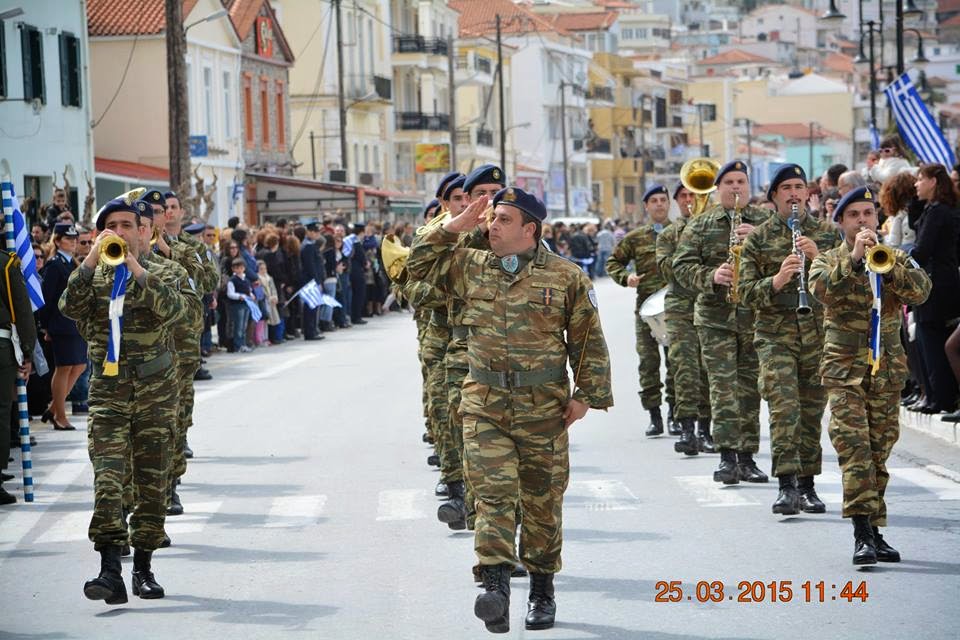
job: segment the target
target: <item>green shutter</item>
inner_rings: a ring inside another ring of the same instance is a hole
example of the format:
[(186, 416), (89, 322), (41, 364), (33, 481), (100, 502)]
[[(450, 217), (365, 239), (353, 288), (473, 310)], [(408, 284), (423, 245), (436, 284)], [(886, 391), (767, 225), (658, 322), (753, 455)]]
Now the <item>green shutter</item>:
[(66, 107), (71, 105), (71, 85), (69, 69), (69, 49), (68, 36), (64, 33), (60, 33), (58, 37), (59, 51), (60, 74), (61, 96), (61, 104)]
[(20, 31), (21, 41), (23, 80), (23, 95), (25, 100), (32, 99), (34, 92), (33, 87), (32, 60), (30, 40), (30, 28), (24, 26)]

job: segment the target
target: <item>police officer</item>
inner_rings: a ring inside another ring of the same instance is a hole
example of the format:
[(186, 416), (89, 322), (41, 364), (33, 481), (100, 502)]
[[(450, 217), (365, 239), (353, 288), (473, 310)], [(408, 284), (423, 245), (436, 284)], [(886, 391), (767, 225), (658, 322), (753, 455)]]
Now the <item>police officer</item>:
[[(323, 241), (319, 223), (315, 220), (305, 223), (305, 237), (301, 245), (300, 253), (302, 280), (300, 286), (304, 286), (313, 281), (322, 289), (326, 274), (318, 243)], [(320, 335), (318, 327), (319, 313), (319, 308), (312, 308), (304, 302), (303, 311), (303, 325), (304, 341), (316, 341), (323, 340), (324, 336)]]
[[(767, 210), (746, 205), (749, 195), (749, 182), (746, 164), (736, 159), (722, 166), (715, 179), (719, 202), (688, 222), (680, 238), (673, 263), (675, 278), (681, 286), (698, 292), (694, 313), (694, 322), (700, 338), (702, 355), (710, 386), (710, 397), (714, 439), (721, 452), (721, 461), (713, 480), (727, 484), (735, 484), (741, 481), (767, 483), (768, 477), (756, 465), (753, 456), (759, 449), (759, 421), (758, 360), (753, 341), (754, 314), (751, 309), (728, 299), (734, 277), (734, 266), (729, 260), (732, 235), (740, 244), (757, 225), (769, 217)], [(738, 214), (742, 223), (731, 229)]]
[[(133, 593), (147, 599), (165, 595), (151, 572), (152, 552), (163, 542), (170, 455), (176, 422), (176, 373), (170, 348), (172, 326), (183, 317), (186, 307), (183, 296), (142, 265), (141, 256), (148, 250), (139, 239), (140, 213), (148, 208), (145, 202), (134, 203), (130, 192), (110, 201), (99, 211), (95, 222), (100, 233), (90, 253), (71, 275), (59, 305), (64, 314), (76, 320), (87, 341), (93, 368), (90, 384), (89, 448), (94, 470), (95, 502), (88, 536), (101, 556), (101, 573), (83, 586), (86, 597), (116, 605), (128, 601), (121, 574), (120, 553), (128, 534), (122, 518), (122, 483), (126, 460), (132, 456), (135, 503), (130, 520), (130, 539), (134, 547)], [(102, 245), (120, 238), (127, 249), (122, 263), (116, 267), (97, 263)]]
[[(823, 349), (822, 306), (804, 296), (805, 308), (799, 308), (798, 283), (806, 280), (810, 264), (818, 254), (840, 244), (832, 222), (815, 218), (806, 211), (808, 193), (805, 172), (797, 164), (785, 164), (774, 175), (766, 197), (776, 205), (776, 214), (758, 226), (743, 244), (739, 287), (742, 303), (754, 309), (756, 318), (754, 344), (759, 358), (761, 395), (769, 405), (772, 472), (779, 480), (779, 495), (771, 507), (774, 514), (825, 513), (825, 506), (814, 490), (814, 477), (821, 472), (821, 423), (827, 399), (817, 373)], [(803, 254), (803, 258), (795, 254), (792, 223), (799, 234), (795, 245)]]
[[(715, 449), (710, 430), (709, 388), (705, 369), (702, 365), (700, 343), (694, 324), (694, 308), (697, 292), (686, 289), (677, 283), (672, 265), (678, 241), (691, 215), (695, 200), (695, 195), (680, 184), (674, 190), (673, 196), (682, 215), (679, 219), (666, 227), (656, 238), (656, 260), (658, 269), (669, 287), (665, 299), (665, 321), (669, 338), (668, 361), (673, 370), (675, 397), (675, 408), (674, 413), (682, 431), (680, 439), (673, 444), (676, 451), (693, 456), (699, 452), (714, 453)], [(695, 438), (695, 427), (699, 427)]]
[[(907, 373), (906, 359), (899, 335), (902, 305), (919, 305), (927, 299), (932, 285), (929, 276), (905, 253), (895, 250), (892, 269), (880, 276), (866, 270), (866, 252), (877, 244), (878, 217), (875, 194), (864, 186), (848, 192), (837, 204), (833, 215), (845, 238), (839, 247), (818, 254), (810, 269), (809, 291), (824, 305), (824, 351), (819, 373), (828, 396), (831, 415), (829, 433), (841, 467), (843, 492), (842, 516), (853, 521), (855, 544), (852, 564), (859, 565), (900, 561), (900, 554), (885, 541), (879, 530), (886, 525), (887, 511), (884, 496), (889, 477), (886, 462), (899, 435), (899, 398)], [(876, 296), (880, 301), (879, 325), (872, 328), (871, 315)], [(869, 357), (870, 347), (878, 338), (877, 359)], [(874, 285), (879, 289), (875, 298)]]
[[(660, 407), (662, 402), (661, 391), (663, 387), (660, 374), (660, 346), (651, 333), (649, 327), (639, 314), (643, 302), (666, 284), (657, 267), (656, 254), (657, 237), (670, 225), (669, 216), (670, 200), (668, 190), (661, 185), (653, 185), (643, 195), (644, 208), (651, 220), (650, 224), (641, 226), (624, 236), (605, 263), (606, 271), (618, 285), (636, 289), (635, 327), (636, 335), (636, 348), (639, 358), (639, 380), (642, 405), (650, 414), (651, 425), (646, 432), (647, 437), (663, 434), (663, 420)], [(674, 391), (673, 386), (673, 373), (668, 359), (667, 369), (666, 392), (669, 410), (668, 417), (668, 431), (670, 435), (679, 435), (680, 430), (673, 420)], [(630, 262), (634, 263), (634, 274), (627, 273)]]
[[(494, 217), (489, 226), (490, 251), (455, 247), (462, 233), (471, 231), (486, 219), (487, 197), (475, 199), (461, 215), (430, 231), (412, 250), (407, 267), (412, 278), (424, 278), (465, 302), (462, 323), (469, 328), (468, 350), (469, 372), (462, 389), (462, 404), (465, 472), (476, 495), (477, 513), (475, 544), (485, 591), (475, 601), (474, 611), (490, 631), (501, 633), (509, 631), (510, 576), (514, 568), (517, 505), (522, 505), (521, 559), (530, 572), (531, 585), (525, 624), (529, 630), (553, 627), (555, 612), (553, 574), (560, 570), (562, 499), (569, 477), (567, 428), (591, 408), (604, 409), (613, 405), (608, 356), (591, 282), (577, 266), (548, 251), (539, 241), (546, 208), (540, 200), (518, 188), (505, 188), (494, 196)], [(571, 396), (567, 368), (568, 359), (574, 374), (575, 390)]]

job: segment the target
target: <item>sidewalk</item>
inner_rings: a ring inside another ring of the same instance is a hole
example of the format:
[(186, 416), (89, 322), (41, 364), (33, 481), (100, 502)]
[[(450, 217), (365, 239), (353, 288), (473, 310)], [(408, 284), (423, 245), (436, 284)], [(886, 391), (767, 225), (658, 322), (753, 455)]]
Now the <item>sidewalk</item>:
[(901, 431), (900, 439), (894, 448), (893, 455), (925, 468), (933, 473), (960, 483), (960, 426), (956, 423), (943, 422), (938, 415), (932, 416), (908, 411), (901, 407), (900, 411)]

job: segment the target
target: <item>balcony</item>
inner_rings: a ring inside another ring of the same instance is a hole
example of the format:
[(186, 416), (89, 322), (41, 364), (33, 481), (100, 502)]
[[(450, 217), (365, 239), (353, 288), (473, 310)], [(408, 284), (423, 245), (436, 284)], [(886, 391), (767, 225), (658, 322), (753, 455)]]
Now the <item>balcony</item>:
[(489, 86), (493, 84), (493, 72), (495, 68), (495, 63), (489, 58), (479, 55), (472, 51), (458, 54), (455, 63), (455, 70), (457, 77), (458, 83), (464, 85), (485, 85)]
[(614, 89), (612, 87), (604, 86), (592, 86), (586, 93), (586, 99), (589, 101), (594, 102), (615, 103)]
[(594, 137), (586, 140), (585, 143), (587, 153), (606, 154), (611, 154), (611, 139)]
[(449, 131), (449, 116), (446, 114), (428, 114), (420, 112), (398, 112), (396, 115), (396, 129), (411, 131), (415, 130), (428, 131)]
[(435, 38), (427, 38), (417, 35), (398, 35), (393, 37), (393, 52), (399, 54), (424, 54), (440, 56), (448, 56), (448, 45), (446, 40)]
[(374, 93), (379, 97), (384, 100), (390, 101), (392, 98), (392, 79), (375, 75), (373, 78)]
[(470, 146), (474, 145), (478, 146), (493, 147), (494, 141), (494, 133), (490, 130), (481, 128), (479, 129), (459, 129), (456, 134), (456, 145)]
[(368, 76), (352, 76), (346, 88), (347, 97), (353, 101), (350, 106), (372, 106), (392, 101), (392, 79), (380, 76), (372, 75)]

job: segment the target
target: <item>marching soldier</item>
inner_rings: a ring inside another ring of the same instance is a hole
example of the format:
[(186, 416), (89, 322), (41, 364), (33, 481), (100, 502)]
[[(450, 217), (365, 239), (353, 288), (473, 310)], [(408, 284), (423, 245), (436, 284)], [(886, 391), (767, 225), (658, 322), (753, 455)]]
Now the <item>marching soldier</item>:
[[(679, 238), (691, 216), (695, 195), (680, 184), (675, 189), (673, 194), (681, 213), (681, 218), (669, 225), (656, 238), (656, 259), (659, 270), (669, 287), (665, 300), (665, 319), (669, 338), (668, 361), (673, 370), (673, 379), (675, 394), (674, 414), (682, 430), (680, 440), (674, 443), (675, 451), (694, 456), (697, 452), (714, 453), (715, 449), (710, 430), (710, 416), (709, 391), (705, 369), (702, 365), (700, 343), (694, 323), (694, 308), (697, 292), (686, 289), (677, 283), (672, 264)], [(698, 434), (694, 437), (694, 426), (698, 419), (699, 425)]]
[[(670, 201), (668, 191), (662, 185), (653, 185), (643, 195), (644, 207), (652, 222), (642, 226), (624, 236), (605, 263), (606, 271), (618, 285), (636, 289), (635, 327), (636, 331), (636, 348), (639, 358), (639, 373), (640, 395), (643, 408), (649, 412), (651, 424), (645, 433), (649, 437), (663, 434), (663, 420), (660, 407), (662, 402), (661, 390), (663, 386), (660, 371), (660, 346), (651, 333), (649, 327), (639, 314), (642, 303), (666, 284), (657, 267), (656, 254), (657, 237), (670, 225), (669, 214)], [(679, 435), (680, 431), (673, 419), (674, 400), (673, 371), (667, 357), (666, 393), (668, 404), (668, 434)], [(634, 264), (634, 274), (627, 273), (630, 262)]]
[(744, 304), (754, 309), (756, 318), (754, 342), (759, 359), (761, 395), (769, 405), (772, 472), (779, 480), (779, 495), (771, 507), (774, 514), (821, 513), (827, 510), (814, 489), (814, 476), (820, 475), (822, 453), (820, 445), (821, 423), (827, 398), (819, 380), (818, 370), (823, 349), (823, 308), (818, 302), (808, 303), (806, 291), (798, 292), (798, 286), (805, 284), (810, 265), (817, 255), (838, 245), (839, 241), (833, 223), (810, 216), (804, 207), (808, 197), (806, 177), (802, 167), (787, 163), (773, 176), (767, 196), (776, 206), (776, 214), (758, 226), (744, 242), (740, 275), (740, 295)]
[[(423, 442), (432, 445), (436, 443), (430, 416), (430, 408), (427, 390), (428, 376), (428, 369), (423, 359), (424, 355), (423, 351), (424, 337), (430, 319), (431, 311), (417, 296), (417, 290), (425, 288), (424, 284), (403, 279), (398, 284), (402, 296), (409, 301), (414, 308), (413, 316), (417, 326), (418, 356), (421, 365), (423, 414), (425, 421), (425, 431), (422, 437)], [(435, 199), (429, 202), (424, 209), (424, 223), (428, 222), (441, 212), (441, 206), (439, 200)]]
[[(129, 537), (134, 549), (133, 593), (147, 599), (163, 597), (164, 592), (151, 571), (152, 553), (163, 541), (169, 466), (176, 421), (176, 378), (170, 346), (172, 327), (183, 317), (186, 307), (183, 296), (142, 265), (148, 247), (142, 247), (139, 236), (140, 214), (148, 205), (144, 202), (133, 203), (129, 193), (108, 202), (97, 215), (96, 224), (100, 232), (90, 253), (72, 274), (59, 304), (64, 315), (76, 319), (88, 345), (93, 368), (90, 384), (89, 450), (94, 469), (95, 503), (88, 536), (101, 556), (100, 576), (85, 583), (84, 592), (89, 599), (105, 600), (107, 604), (123, 604), (128, 600), (121, 574), (120, 552), (129, 535), (122, 517), (122, 486), (125, 464), (132, 456), (135, 503), (130, 520)], [(97, 263), (102, 246), (122, 239), (126, 254), (116, 267)]]
[[(749, 192), (747, 166), (737, 159), (722, 166), (715, 179), (719, 203), (689, 221), (680, 238), (673, 264), (675, 279), (681, 286), (698, 292), (693, 319), (701, 342), (701, 351), (710, 386), (710, 396), (714, 440), (721, 453), (721, 461), (713, 480), (733, 485), (742, 480), (749, 482), (767, 482), (768, 478), (756, 465), (753, 456), (759, 449), (759, 420), (760, 398), (757, 386), (758, 368), (757, 354), (753, 344), (754, 315), (751, 309), (729, 298), (736, 268), (730, 259), (753, 228), (770, 216), (766, 210), (751, 206), (740, 206), (747, 202)], [(742, 222), (738, 225), (732, 224), (738, 218)]]
[[(521, 559), (529, 570), (531, 582), (526, 629), (552, 628), (555, 615), (553, 574), (560, 570), (562, 494), (569, 480), (567, 428), (590, 408), (605, 409), (613, 405), (609, 361), (597, 310), (595, 293), (587, 276), (575, 265), (548, 251), (539, 241), (546, 210), (541, 201), (517, 188), (506, 188), (494, 196), (494, 218), (489, 227), (490, 251), (455, 247), (461, 234), (472, 230), (485, 219), (488, 198), (474, 199), (461, 215), (428, 232), (414, 248), (407, 263), (411, 278), (425, 278), (444, 292), (465, 301), (462, 323), (469, 328), (468, 352), (469, 372), (462, 389), (462, 405), (465, 471), (476, 496), (477, 512), (475, 546), (485, 591), (476, 600), (474, 610), (489, 631), (501, 633), (509, 631), (510, 576), (514, 568), (517, 504), (522, 505)], [(567, 360), (574, 372), (575, 389), (571, 397)]]
[[(899, 395), (907, 374), (906, 358), (899, 335), (902, 305), (923, 304), (931, 289), (931, 280), (912, 258), (897, 249), (887, 261), (893, 268), (879, 276), (867, 269), (866, 253), (877, 244), (878, 215), (875, 195), (865, 186), (847, 193), (836, 206), (833, 216), (846, 238), (840, 246), (820, 254), (814, 260), (810, 270), (809, 291), (824, 305), (825, 327), (824, 352), (819, 371), (828, 396), (831, 414), (829, 432), (842, 472), (843, 496), (842, 516), (853, 520), (855, 544), (853, 564), (858, 565), (900, 561), (900, 554), (885, 541), (878, 528), (886, 526), (887, 511), (884, 496), (889, 477), (885, 464), (899, 435)], [(876, 324), (871, 321), (873, 314), (879, 315)]]

